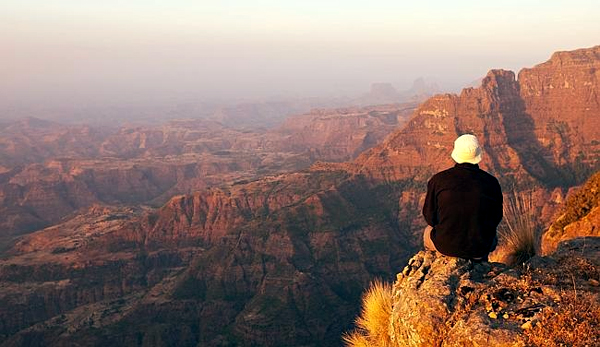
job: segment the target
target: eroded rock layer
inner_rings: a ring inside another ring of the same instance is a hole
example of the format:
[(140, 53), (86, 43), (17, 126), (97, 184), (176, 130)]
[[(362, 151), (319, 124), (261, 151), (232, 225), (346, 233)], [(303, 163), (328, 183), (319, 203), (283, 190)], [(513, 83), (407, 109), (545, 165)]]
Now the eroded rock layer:
[[(567, 188), (598, 168), (598, 95), (580, 99), (572, 106), (580, 111), (569, 114), (570, 94), (595, 90), (597, 82), (598, 47), (586, 50), (561, 53), (516, 80), (512, 71), (492, 70), (479, 88), (467, 88), (459, 95), (439, 95), (421, 105), (406, 126), (351, 163), (319, 163), (304, 171), (231, 184), (172, 198), (161, 209), (124, 212), (95, 207), (58, 225), (22, 237), (0, 262), (0, 322), (2, 338), (9, 346), (35, 341), (59, 345), (74, 342), (90, 345), (172, 344), (179, 345), (339, 345), (341, 332), (348, 329), (357, 311), (359, 298), (364, 287), (373, 277), (392, 278), (421, 245), (416, 235), (424, 226), (419, 214), (426, 183), (432, 172), (452, 165), (449, 155), (454, 137), (465, 132), (477, 133), (485, 149), (483, 167), (498, 175), (504, 184), (526, 181), (534, 185), (542, 205), (558, 204)], [(550, 88), (548, 84), (524, 84), (534, 72), (554, 81), (569, 80), (569, 88)], [(124, 179), (132, 185), (154, 183), (162, 182), (142, 173)], [(542, 108), (545, 98), (561, 98), (560, 113)], [(190, 172), (169, 166), (175, 176)], [(146, 136), (145, 145), (152, 147), (154, 136)], [(12, 186), (11, 194), (20, 194), (20, 188)], [(558, 120), (569, 126), (552, 127)], [(473, 315), (483, 325), (485, 316)], [(468, 271), (458, 274), (457, 284)], [(119, 188), (122, 183), (106, 180)], [(40, 211), (52, 205), (48, 200)]]

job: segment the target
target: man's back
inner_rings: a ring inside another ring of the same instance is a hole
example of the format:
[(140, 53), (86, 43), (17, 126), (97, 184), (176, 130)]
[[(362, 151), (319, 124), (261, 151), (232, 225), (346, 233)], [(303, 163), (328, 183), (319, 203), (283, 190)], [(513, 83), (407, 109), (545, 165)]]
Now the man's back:
[(431, 178), (428, 184), (428, 191), (423, 209), (423, 214), (428, 224), (432, 226), (431, 238), (437, 250), (445, 255), (466, 258), (475, 258), (486, 257), (496, 237), (496, 228), (502, 218), (502, 194), (500, 186), (496, 178), (479, 168), (477, 164), (461, 163), (447, 170), (438, 173)]

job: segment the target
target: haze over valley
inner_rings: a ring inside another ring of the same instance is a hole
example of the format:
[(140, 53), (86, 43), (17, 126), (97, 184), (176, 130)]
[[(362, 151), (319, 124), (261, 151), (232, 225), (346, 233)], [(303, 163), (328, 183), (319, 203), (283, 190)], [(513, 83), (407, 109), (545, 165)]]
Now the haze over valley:
[[(418, 2), (290, 1), (85, 1), (9, 1), (0, 13), (0, 185), (0, 346), (304, 346), (459, 347), (590, 346), (600, 344), (600, 57), (598, 5), (592, 0), (507, 1), (493, 4), (467, 0)], [(423, 206), (429, 178), (452, 165), (453, 140), (466, 133), (477, 135), (484, 156), (479, 166), (498, 178), (504, 194), (504, 215), (497, 249), (488, 260), (451, 258), (423, 249)]]
[[(398, 91), (409, 90), (414, 80), (423, 77), (436, 83), (442, 91), (455, 92), (483, 77), (491, 67), (516, 71), (542, 61), (554, 51), (589, 47), (598, 43), (597, 3), (587, 0), (566, 2), (561, 0), (545, 1), (543, 6), (536, 0), (495, 3), (464, 0), (449, 3), (439, 0), (416, 3), (381, 0), (366, 5), (358, 1), (310, 1), (296, 2), (263, 0), (251, 3), (237, 0), (218, 3), (185, 0), (146, 2), (136, 0), (125, 3), (110, 0), (102, 3), (62, 0), (49, 2), (8, 0), (0, 13), (0, 45), (3, 49), (0, 71), (0, 119), (13, 114), (47, 119), (46, 111), (54, 117), (100, 119), (107, 116), (114, 120), (126, 121), (140, 115), (156, 118), (161, 109), (172, 112), (180, 105), (192, 104), (198, 113), (207, 112), (199, 105), (314, 98), (354, 98), (366, 92), (372, 83), (391, 83)], [(345, 105), (313, 105), (322, 107)]]

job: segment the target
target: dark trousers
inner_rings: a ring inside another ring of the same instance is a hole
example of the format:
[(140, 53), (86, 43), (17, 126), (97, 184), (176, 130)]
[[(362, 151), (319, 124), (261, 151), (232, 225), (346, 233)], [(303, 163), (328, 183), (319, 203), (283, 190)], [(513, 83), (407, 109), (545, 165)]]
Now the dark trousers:
[[(431, 238), (431, 233), (433, 229), (434, 228), (428, 225), (425, 229), (423, 235), (423, 241), (425, 250), (434, 251), (440, 254), (442, 254), (435, 246)], [(498, 238), (496, 235), (495, 237), (488, 253), (488, 254), (492, 252), (496, 249), (498, 242)], [(487, 254), (485, 257), (477, 258), (473, 258), (473, 260), (480, 261), (487, 261)]]

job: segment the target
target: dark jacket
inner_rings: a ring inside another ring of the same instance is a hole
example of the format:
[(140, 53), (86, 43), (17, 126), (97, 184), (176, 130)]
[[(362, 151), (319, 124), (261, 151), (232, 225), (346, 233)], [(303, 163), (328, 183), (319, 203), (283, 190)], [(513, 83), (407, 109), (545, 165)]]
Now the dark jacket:
[(487, 256), (496, 236), (496, 229), (503, 216), (502, 209), (503, 200), (501, 188), (496, 178), (481, 169), (475, 164), (462, 163), (436, 174), (429, 180), (427, 194), (423, 209), (423, 215), (428, 224), (432, 226), (431, 238), (437, 249), (445, 255), (463, 258), (478, 258)]

